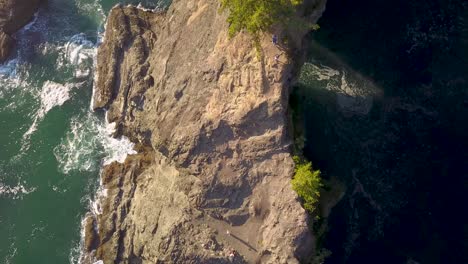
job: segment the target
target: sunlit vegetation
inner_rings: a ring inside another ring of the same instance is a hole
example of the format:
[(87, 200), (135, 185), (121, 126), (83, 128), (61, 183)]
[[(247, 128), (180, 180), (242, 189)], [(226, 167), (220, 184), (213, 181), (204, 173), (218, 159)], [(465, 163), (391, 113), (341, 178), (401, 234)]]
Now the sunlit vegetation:
[(229, 34), (231, 37), (244, 30), (251, 34), (255, 38), (262, 32), (269, 30), (272, 25), (276, 23), (287, 23), (292, 19), (297, 6), (301, 5), (304, 0), (221, 0), (221, 6), (222, 10), (228, 10), (229, 12), (228, 23), (230, 24), (229, 29)]
[(295, 173), (291, 183), (293, 189), (303, 201), (303, 205), (305, 209), (311, 213), (315, 211), (317, 202), (318, 202), (320, 195), (320, 188), (323, 186), (321, 178), (321, 174), (320, 170), (313, 170), (312, 163), (304, 160), (297, 156), (293, 157), (295, 164)]

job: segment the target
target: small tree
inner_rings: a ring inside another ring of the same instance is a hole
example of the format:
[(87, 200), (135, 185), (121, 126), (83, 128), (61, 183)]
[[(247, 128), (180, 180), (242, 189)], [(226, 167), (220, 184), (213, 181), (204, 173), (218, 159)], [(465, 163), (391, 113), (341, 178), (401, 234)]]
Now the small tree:
[(229, 35), (232, 37), (240, 31), (245, 30), (249, 33), (257, 40), (260, 32), (267, 31), (275, 23), (287, 23), (293, 16), (295, 9), (298, 5), (302, 4), (303, 0), (221, 0), (221, 6), (222, 10), (228, 9), (229, 13), (229, 16), (227, 20), (230, 25), (229, 28)]
[(320, 177), (321, 173), (320, 170), (313, 170), (311, 162), (304, 161), (299, 156), (294, 156), (293, 159), (295, 163), (295, 174), (292, 180), (292, 188), (304, 202), (304, 208), (311, 213), (314, 212), (317, 203), (320, 196), (320, 189), (323, 185)]

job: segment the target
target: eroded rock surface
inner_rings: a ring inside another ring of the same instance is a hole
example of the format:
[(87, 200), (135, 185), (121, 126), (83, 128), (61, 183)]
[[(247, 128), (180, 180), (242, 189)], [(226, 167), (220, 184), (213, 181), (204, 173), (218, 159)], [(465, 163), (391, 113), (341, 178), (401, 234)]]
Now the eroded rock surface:
[[(105, 39), (98, 52), (98, 74), (93, 108), (108, 108), (108, 121), (118, 123), (119, 133), (125, 135), (139, 144), (139, 154), (127, 158), (125, 164), (112, 164), (104, 168), (101, 177), (108, 196), (101, 200), (102, 212), (86, 222), (86, 256), (83, 262), (102, 260), (106, 263), (232, 263), (229, 254), (234, 253), (233, 263), (295, 263), (312, 255), (314, 241), (307, 227), (307, 215), (289, 184), (294, 170), (290, 152), (291, 139), (288, 133), (288, 119), (287, 115), (289, 88), (298, 70), (291, 58), (300, 57), (301, 43), (290, 41), (290, 46), (276, 47), (270, 41), (270, 35), (262, 39), (263, 57), (258, 56), (250, 38), (242, 33), (229, 40), (227, 31), (226, 14), (219, 12), (219, 0), (175, 0), (167, 12), (161, 13), (148, 12), (132, 7), (114, 7), (109, 15)], [(309, 19), (314, 23), (323, 11), (325, 0), (309, 1), (315, 8)], [(306, 32), (297, 32), (289, 39), (301, 39)], [(276, 33), (281, 36), (290, 34), (284, 31)]]
[(10, 54), (13, 48), (14, 42), (13, 38), (11, 36), (17, 31), (28, 23), (32, 18), (34, 14), (39, 7), (41, 0), (0, 0), (0, 63), (6, 60)]
[(14, 40), (7, 34), (1, 31), (0, 32), (0, 62), (1, 62), (7, 58), (11, 52), (13, 48), (14, 44)]

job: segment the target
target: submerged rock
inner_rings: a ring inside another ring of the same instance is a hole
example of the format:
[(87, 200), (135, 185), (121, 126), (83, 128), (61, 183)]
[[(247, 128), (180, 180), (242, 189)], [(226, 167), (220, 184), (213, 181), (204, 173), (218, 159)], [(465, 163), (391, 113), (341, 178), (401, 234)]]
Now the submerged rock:
[(34, 14), (39, 7), (41, 0), (0, 0), (0, 63), (6, 60), (10, 54), (13, 48), (14, 41), (11, 36), (17, 31), (27, 24), (32, 18)]
[[(314, 241), (307, 224), (307, 215), (289, 184), (295, 167), (290, 154), (291, 138), (288, 133), (287, 116), (289, 89), (298, 69), (292, 58), (300, 58), (302, 39), (306, 31), (290, 36), (290, 46), (276, 46), (271, 43), (270, 36), (264, 36), (261, 41), (263, 56), (259, 56), (249, 36), (241, 34), (229, 40), (225, 13), (219, 12), (219, 0), (175, 0), (167, 12), (161, 13), (145, 11), (134, 7), (115, 6), (109, 15), (104, 43), (98, 48), (98, 75), (93, 107), (108, 109), (108, 121), (118, 123), (119, 131), (141, 146), (139, 154), (128, 157), (124, 165), (112, 164), (104, 168), (101, 178), (108, 195), (101, 202), (102, 214), (95, 216), (98, 234), (86, 234), (100, 239), (97, 248), (87, 248), (89, 261), (102, 260), (106, 263), (232, 263), (297, 263), (312, 255)], [(325, 0), (309, 1), (315, 8), (309, 19), (316, 22), (324, 8)], [(278, 30), (277, 34), (286, 36), (290, 33)]]

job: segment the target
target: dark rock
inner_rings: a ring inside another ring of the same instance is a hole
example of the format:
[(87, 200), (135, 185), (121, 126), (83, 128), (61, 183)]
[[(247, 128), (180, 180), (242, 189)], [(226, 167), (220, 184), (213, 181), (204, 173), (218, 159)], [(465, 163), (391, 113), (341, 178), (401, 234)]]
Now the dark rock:
[(97, 247), (99, 242), (99, 238), (96, 231), (96, 222), (94, 218), (90, 216), (87, 216), (85, 220), (84, 227), (86, 235), (87, 234), (86, 238), (84, 242), (85, 250), (90, 251)]
[(0, 0), (0, 63), (4, 62), (9, 56), (13, 48), (14, 42), (11, 36), (17, 31), (30, 22), (34, 14), (39, 7), (41, 0)]
[(14, 46), (14, 41), (10, 36), (5, 33), (1, 31), (0, 32), (0, 63), (4, 62), (9, 56)]

